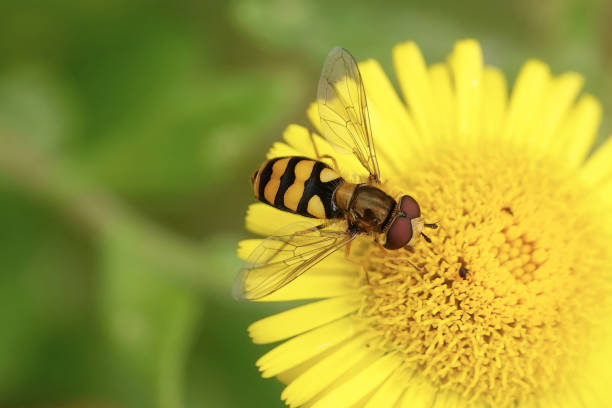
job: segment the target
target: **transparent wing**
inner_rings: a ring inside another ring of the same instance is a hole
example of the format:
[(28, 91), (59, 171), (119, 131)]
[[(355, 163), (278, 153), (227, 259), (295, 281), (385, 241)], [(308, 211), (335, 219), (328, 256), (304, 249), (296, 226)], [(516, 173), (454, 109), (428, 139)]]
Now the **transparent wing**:
[(380, 178), (380, 172), (372, 136), (368, 109), (365, 91), (362, 80), (356, 61), (346, 49), (336, 46), (328, 55), (325, 61), (318, 87), (318, 105), (322, 131), (323, 135), (334, 148), (341, 153), (353, 153), (369, 173), (370, 178), (378, 182)]
[(289, 230), (295, 232), (283, 233), (268, 237), (251, 254), (235, 280), (233, 287), (233, 296), (237, 299), (255, 300), (268, 295), (279, 289), (295, 279), (310, 268), (352, 240), (356, 235), (347, 232), (347, 230), (333, 229), (333, 223), (324, 224), (317, 226), (307, 223), (291, 224)]

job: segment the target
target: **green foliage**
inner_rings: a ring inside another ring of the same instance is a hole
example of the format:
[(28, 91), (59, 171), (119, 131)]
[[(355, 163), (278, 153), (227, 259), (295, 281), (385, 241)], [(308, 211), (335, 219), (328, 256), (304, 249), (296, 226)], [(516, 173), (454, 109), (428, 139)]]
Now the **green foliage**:
[(0, 285), (0, 406), (70, 406), (92, 405), (130, 407), (216, 407), (279, 406), (280, 383), (261, 379), (253, 363), (268, 348), (251, 344), (245, 330), (250, 323), (282, 306), (238, 303), (230, 297), (231, 282), (241, 263), (235, 257), (236, 241), (245, 237), (243, 213), (252, 200), (248, 177), (289, 122), (306, 123), (304, 110), (314, 95), (322, 59), (333, 45), (345, 45), (360, 59), (377, 58), (391, 74), (390, 48), (398, 42), (414, 38), (430, 61), (443, 60), (457, 38), (475, 37), (482, 41), (487, 62), (502, 67), (513, 78), (525, 58), (536, 57), (549, 61), (554, 71), (575, 70), (587, 75), (586, 88), (610, 107), (609, 77), (604, 67), (612, 54), (606, 47), (608, 6), (600, 2), (521, 2), (389, 1), (372, 3), (290, 0), (214, 2), (38, 0), (3, 4), (0, 16)]

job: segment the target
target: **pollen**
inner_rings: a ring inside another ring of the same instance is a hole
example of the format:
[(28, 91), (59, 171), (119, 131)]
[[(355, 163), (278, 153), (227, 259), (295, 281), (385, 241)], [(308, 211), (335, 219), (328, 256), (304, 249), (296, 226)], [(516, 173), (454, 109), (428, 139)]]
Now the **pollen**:
[(605, 277), (607, 257), (606, 240), (601, 236), (597, 215), (589, 205), (586, 190), (562, 163), (524, 158), (535, 153), (509, 145), (504, 148), (488, 146), (444, 149), (432, 152), (431, 161), (422, 163), (422, 172), (414, 172), (401, 188), (417, 198), (428, 222), (439, 222), (439, 229), (429, 234), (433, 243), (419, 242), (413, 248), (385, 252), (371, 245), (364, 257), (368, 280), (366, 294), (360, 313), (384, 340), (383, 350), (398, 352), (438, 389), (456, 392), (469, 401), (484, 402), (492, 406), (503, 407), (562, 386), (569, 373), (576, 372), (582, 362), (581, 356), (595, 344), (591, 332), (608, 301), (609, 285)]
[[(479, 42), (470, 39), (457, 42), (447, 60), (428, 66), (415, 42), (400, 43), (392, 50), (400, 96), (376, 60), (359, 63), (376, 150), (369, 158), (379, 163), (381, 188), (392, 197), (412, 196), (419, 204), (424, 225), (438, 224), (438, 228), (423, 231), (432, 241), (422, 238), (399, 250), (384, 250), (384, 238), (363, 234), (351, 241), (349, 259), (344, 246), (324, 252), (325, 258), (299, 277), (260, 301), (313, 300), (251, 324), (248, 331), (255, 343), (281, 342), (256, 362), (264, 377), (275, 376), (287, 385), (280, 397), (291, 407), (335, 408), (339, 406), (469, 408), (612, 407), (612, 321), (612, 138), (595, 147), (603, 110), (596, 98), (579, 92), (584, 79), (577, 73), (552, 74), (545, 62), (528, 60), (510, 86), (501, 70), (484, 64)], [(349, 182), (371, 183), (370, 170), (355, 154), (338, 154), (336, 137), (322, 126), (318, 103), (313, 103), (308, 112), (316, 134), (295, 124), (287, 127), (283, 143), (276, 143), (267, 155), (269, 159), (290, 156), (333, 157), (334, 171)], [(266, 237), (290, 225), (299, 225), (300, 217), (258, 202), (249, 207), (246, 223), (249, 230)], [(238, 253), (243, 260), (268, 240), (242, 240)], [(323, 228), (319, 244), (335, 234)], [(297, 262), (310, 247), (303, 244)]]

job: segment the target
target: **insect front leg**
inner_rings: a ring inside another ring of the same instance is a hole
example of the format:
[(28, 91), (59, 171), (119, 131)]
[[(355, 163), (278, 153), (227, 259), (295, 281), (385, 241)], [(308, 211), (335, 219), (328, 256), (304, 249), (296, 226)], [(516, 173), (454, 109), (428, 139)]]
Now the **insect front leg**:
[(384, 254), (388, 254), (389, 252), (379, 241), (377, 236), (374, 236), (374, 242), (378, 247)]
[(369, 277), (365, 266), (362, 262), (357, 261), (350, 258), (350, 251), (353, 240), (351, 240), (346, 244), (345, 249), (345, 260), (357, 266), (362, 270), (364, 275), (366, 279), (367, 284), (370, 285)]

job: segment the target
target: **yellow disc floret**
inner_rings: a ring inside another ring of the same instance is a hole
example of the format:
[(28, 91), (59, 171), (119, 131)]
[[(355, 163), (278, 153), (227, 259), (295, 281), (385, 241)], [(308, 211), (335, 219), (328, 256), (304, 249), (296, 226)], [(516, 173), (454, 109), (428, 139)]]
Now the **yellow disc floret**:
[(419, 200), (425, 217), (439, 222), (440, 228), (431, 235), (433, 243), (418, 242), (414, 250), (384, 251), (372, 246), (364, 258), (370, 287), (361, 312), (386, 341), (383, 348), (401, 352), (406, 362), (412, 362), (434, 386), (455, 391), (472, 401), (480, 400), (499, 408), (557, 386), (574, 369), (590, 345), (590, 332), (597, 309), (603, 306), (608, 288), (603, 276), (606, 248), (598, 230), (597, 217), (591, 211), (580, 184), (561, 163), (524, 158), (531, 152), (509, 146), (503, 148), (479, 147), (432, 152), (432, 162), (423, 164), (423, 174), (412, 174), (405, 187)]

